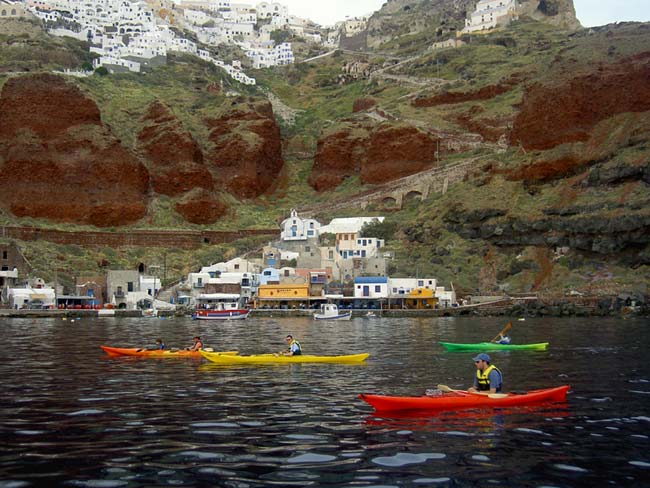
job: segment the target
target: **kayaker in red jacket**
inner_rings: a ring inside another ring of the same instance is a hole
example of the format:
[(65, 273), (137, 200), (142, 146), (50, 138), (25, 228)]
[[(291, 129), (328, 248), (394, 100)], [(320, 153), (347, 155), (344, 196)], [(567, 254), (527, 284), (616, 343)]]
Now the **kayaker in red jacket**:
[(194, 343), (192, 347), (186, 348), (187, 350), (192, 351), (197, 351), (203, 348), (203, 344), (200, 337), (196, 335), (193, 339)]
[(473, 360), (477, 368), (473, 386), (468, 389), (468, 392), (475, 393), (485, 393), (485, 394), (501, 392), (503, 376), (500, 370), (496, 366), (489, 364), (491, 363), (491, 359), (489, 355), (485, 353), (482, 353), (473, 358)]

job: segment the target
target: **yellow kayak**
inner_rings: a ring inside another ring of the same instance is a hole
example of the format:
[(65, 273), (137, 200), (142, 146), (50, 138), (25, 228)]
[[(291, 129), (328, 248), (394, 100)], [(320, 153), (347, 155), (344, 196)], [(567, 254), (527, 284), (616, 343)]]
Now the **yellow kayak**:
[(274, 364), (297, 363), (361, 363), (370, 355), (367, 353), (350, 355), (330, 356), (301, 355), (295, 356), (281, 356), (273, 354), (268, 354), (244, 356), (227, 356), (201, 350), (200, 352), (203, 357), (214, 363), (226, 365), (245, 364)]

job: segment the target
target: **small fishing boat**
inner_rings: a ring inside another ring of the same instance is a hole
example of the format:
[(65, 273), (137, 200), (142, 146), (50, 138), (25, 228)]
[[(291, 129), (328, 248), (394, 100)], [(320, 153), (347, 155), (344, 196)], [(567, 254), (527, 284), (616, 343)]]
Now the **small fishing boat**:
[(539, 351), (546, 350), (549, 344), (549, 342), (525, 344), (505, 344), (489, 342), (473, 343), (459, 343), (439, 342), (439, 344), (449, 351), (488, 351), (511, 350), (534, 350)]
[(556, 401), (564, 401), (570, 386), (564, 385), (559, 387), (536, 390), (532, 390), (526, 393), (518, 394), (512, 393), (487, 395), (476, 393), (470, 393), (462, 391), (455, 391), (437, 396), (426, 396), (412, 397), (363, 394), (358, 396), (373, 407), (377, 411), (384, 412), (414, 410), (453, 410), (473, 408), (492, 408), (509, 407)]
[(230, 356), (222, 355), (205, 351), (200, 351), (203, 357), (214, 363), (226, 365), (245, 364), (275, 364), (298, 363), (361, 363), (370, 355), (367, 353), (350, 355), (328, 356), (304, 355), (285, 356), (274, 354), (267, 354), (244, 356)]
[(213, 294), (202, 294), (197, 297), (197, 305), (195, 310), (192, 315), (192, 320), (243, 320), (249, 317), (251, 311), (243, 306), (243, 300), (238, 294), (228, 294), (217, 293)]
[(320, 308), (320, 312), (316, 312), (313, 316), (315, 320), (350, 320), (352, 315), (351, 311), (344, 312), (340, 312), (337, 305), (329, 303), (327, 304), (321, 304)]
[[(143, 357), (169, 358), (174, 357), (183, 357), (202, 358), (200, 351), (176, 350), (162, 350), (158, 349), (154, 350), (150, 350), (141, 348), (119, 348), (101, 345), (100, 348), (106, 352), (109, 356), (114, 357), (132, 356)], [(224, 351), (222, 352), (212, 352), (212, 354), (222, 355), (234, 355), (238, 354), (238, 351)]]

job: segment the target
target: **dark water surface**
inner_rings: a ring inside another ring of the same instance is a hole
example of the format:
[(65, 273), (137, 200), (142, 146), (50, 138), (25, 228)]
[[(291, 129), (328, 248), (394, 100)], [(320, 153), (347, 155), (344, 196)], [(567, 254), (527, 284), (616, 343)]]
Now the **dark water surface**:
[[(445, 353), (436, 341), (475, 342), (491, 339), (506, 322), (497, 318), (393, 319), (354, 319), (350, 322), (323, 323), (304, 318), (255, 318), (241, 322), (193, 322), (187, 318), (100, 319), (0, 319), (0, 382), (0, 487), (45, 486), (117, 487), (162, 486), (286, 487), (297, 486), (462, 486), (499, 487), (650, 486), (650, 321), (581, 318), (516, 320), (511, 333), (515, 343), (551, 341), (548, 352), (492, 352), (493, 362), (504, 371), (506, 390), (521, 390), (572, 384), (567, 403), (497, 411), (468, 411), (399, 418), (380, 418), (356, 396), (361, 392), (416, 396), (439, 383), (466, 389), (475, 371), (471, 353)], [(270, 352), (282, 349), (287, 332), (299, 339), (306, 353), (327, 354), (371, 353), (366, 365), (321, 364), (223, 367), (192, 359), (110, 359), (97, 347), (101, 344), (128, 347), (151, 345), (160, 335), (172, 346), (190, 345), (192, 335), (202, 335), (215, 350), (237, 349), (243, 354)]]

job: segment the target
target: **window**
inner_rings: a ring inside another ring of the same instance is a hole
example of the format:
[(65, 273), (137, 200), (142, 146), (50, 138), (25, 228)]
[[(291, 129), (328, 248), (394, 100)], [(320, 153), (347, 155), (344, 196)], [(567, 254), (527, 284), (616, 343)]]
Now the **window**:
[(377, 293), (381, 292), (381, 287), (380, 285), (376, 285), (375, 288), (375, 292)]
[(239, 270), (240, 269), (240, 265), (239, 264), (235, 264), (234, 267), (235, 270)]
[(127, 282), (127, 291), (129, 292), (133, 292), (134, 290), (134, 283), (132, 282)]
[(2, 259), (6, 260), (7, 258), (8, 260), (8, 252), (5, 250), (3, 250), (2, 255)]

